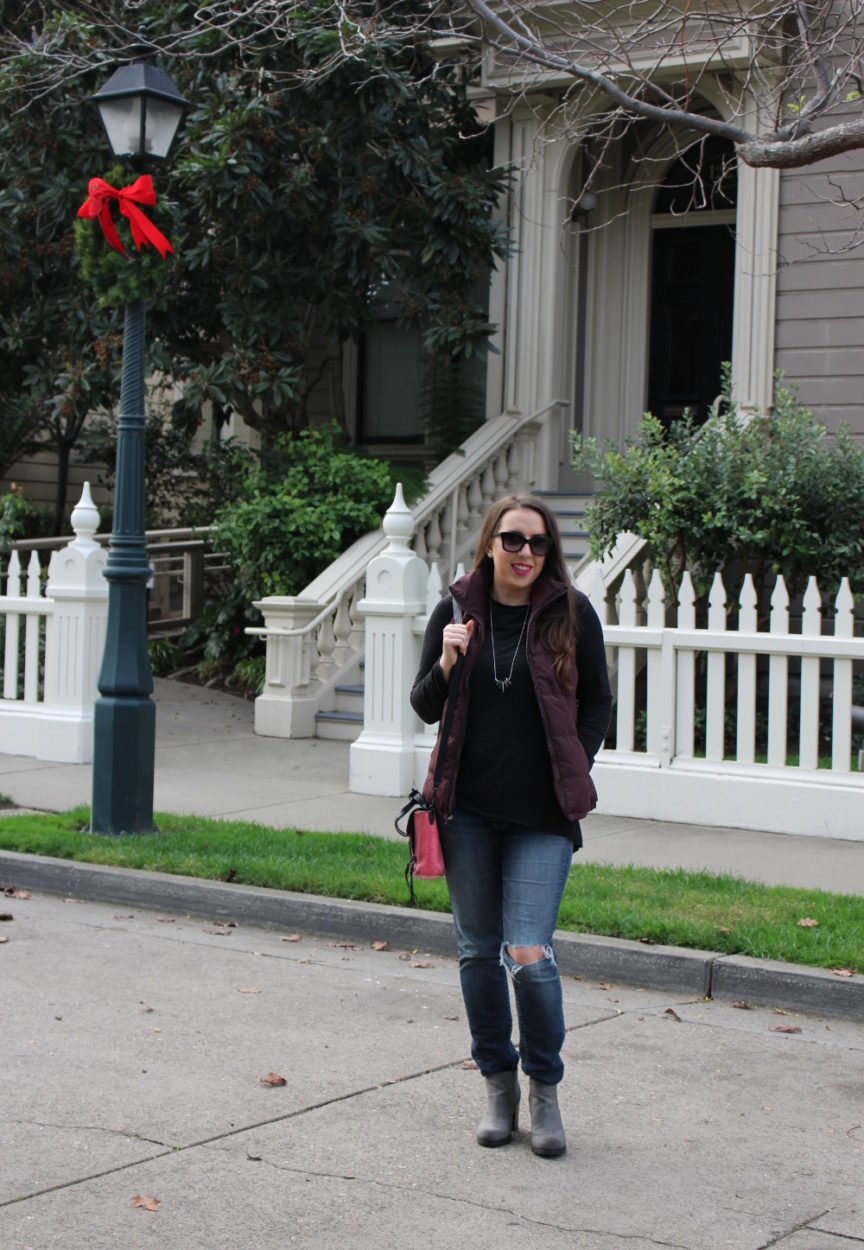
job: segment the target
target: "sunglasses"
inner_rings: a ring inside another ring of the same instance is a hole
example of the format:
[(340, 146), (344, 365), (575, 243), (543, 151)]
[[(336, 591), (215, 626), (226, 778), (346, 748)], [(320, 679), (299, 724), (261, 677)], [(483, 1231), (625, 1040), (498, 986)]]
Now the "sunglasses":
[(553, 539), (547, 535), (534, 535), (529, 538), (517, 531), (500, 531), (493, 534), (491, 538), (500, 537), (504, 551), (511, 553), (519, 553), (527, 543), (532, 555), (538, 557), (545, 557), (553, 546)]

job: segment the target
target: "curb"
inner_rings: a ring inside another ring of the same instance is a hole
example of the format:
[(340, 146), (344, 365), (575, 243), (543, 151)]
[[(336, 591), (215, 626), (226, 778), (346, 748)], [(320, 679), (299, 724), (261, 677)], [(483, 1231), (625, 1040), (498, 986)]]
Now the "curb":
[[(388, 941), (392, 944), (452, 957), (457, 955), (451, 915), (173, 875), (0, 851), (0, 877), (4, 884), (90, 900), (240, 922), (250, 925), (296, 929), (322, 936)], [(838, 979), (828, 970), (699, 950), (645, 944), (634, 941), (557, 931), (554, 945), (561, 972), (594, 980), (607, 980), (688, 994), (700, 998), (740, 999), (758, 1005), (864, 1021), (864, 975)]]

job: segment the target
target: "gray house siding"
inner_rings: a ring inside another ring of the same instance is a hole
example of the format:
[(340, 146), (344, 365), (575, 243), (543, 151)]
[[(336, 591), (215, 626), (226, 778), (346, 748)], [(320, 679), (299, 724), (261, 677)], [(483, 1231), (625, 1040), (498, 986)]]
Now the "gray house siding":
[(800, 398), (832, 431), (845, 422), (864, 443), (864, 212), (850, 203), (831, 203), (844, 195), (849, 201), (864, 194), (864, 153), (859, 152), (827, 161), (804, 171), (784, 171), (781, 177), (778, 240), (778, 270), (776, 308), (775, 367), (800, 383)]

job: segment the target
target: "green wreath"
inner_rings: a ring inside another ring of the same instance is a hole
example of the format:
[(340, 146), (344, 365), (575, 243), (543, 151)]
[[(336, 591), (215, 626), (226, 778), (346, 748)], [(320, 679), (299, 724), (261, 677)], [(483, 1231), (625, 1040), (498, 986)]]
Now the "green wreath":
[[(111, 206), (120, 239), (129, 255), (124, 257), (107, 243), (98, 219), (77, 219), (74, 226), (76, 252), (82, 276), (92, 288), (101, 308), (121, 307), (137, 299), (152, 300), (158, 293), (166, 277), (172, 258), (170, 252), (163, 260), (155, 248), (145, 245), (138, 251), (132, 241), (128, 221)], [(156, 227), (176, 246), (176, 240), (172, 238), (172, 228), (176, 227), (178, 215), (175, 207), (163, 198), (158, 198), (156, 205), (146, 207), (146, 214)], [(111, 168), (104, 178), (112, 187), (121, 188), (134, 180), (127, 169), (118, 164)]]

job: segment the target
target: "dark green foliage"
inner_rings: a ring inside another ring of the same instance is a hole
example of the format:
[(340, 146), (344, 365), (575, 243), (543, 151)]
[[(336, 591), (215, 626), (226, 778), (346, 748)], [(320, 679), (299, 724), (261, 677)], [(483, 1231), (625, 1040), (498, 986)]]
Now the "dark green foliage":
[(848, 575), (854, 590), (864, 590), (864, 453), (844, 428), (833, 438), (798, 401), (795, 391), (777, 376), (774, 414), (743, 420), (731, 406), (699, 427), (684, 419), (667, 429), (652, 415), (645, 415), (637, 437), (623, 449), (601, 450), (595, 440), (577, 441), (573, 462), (594, 474), (597, 493), (587, 513), (594, 556), (610, 550), (620, 532), (629, 531), (647, 539), (668, 588), (677, 588), (685, 568), (692, 573), (699, 594), (706, 594), (715, 571), (750, 569), (758, 586), (768, 573), (782, 573), (792, 594), (803, 589), (808, 575), (817, 575), (822, 592), (835, 592), (841, 578)]
[(393, 472), (385, 463), (339, 447), (337, 427), (304, 430), (293, 439), (280, 439), (260, 461), (250, 461), (241, 495), (216, 513), (217, 546), (228, 553), (236, 569), (239, 586), (250, 599), (270, 594), (297, 594), (353, 541), (379, 525), (392, 500), (394, 488)]
[[(80, 0), (15, 7), (0, 34), (0, 145), (5, 157), (0, 203), (0, 411), (22, 417), (24, 431), (46, 435), (59, 458), (58, 515), (65, 501), (66, 466), (90, 412), (114, 409), (119, 387), (120, 312), (109, 305), (143, 290), (153, 297), (148, 316), (149, 367), (184, 385), (179, 417), (195, 426), (206, 409), (234, 410), (259, 431), (264, 445), (307, 426), (307, 399), (328, 368), (339, 373), (342, 345), (369, 324), (376, 291), (385, 283), (403, 321), (422, 326), (435, 351), (466, 358), (485, 342), (489, 331), (483, 302), (472, 295), (506, 247), (506, 236), (492, 214), (506, 179), (489, 167), (487, 142), (468, 98), (465, 70), (437, 65), (410, 31), (411, 11), (387, 39), (355, 39), (351, 57), (328, 59), (339, 45), (338, 10), (319, 0), (294, 12), (290, 29), (268, 30), (240, 6), (231, 16), (230, 31), (217, 34), (192, 0), (155, 0), (146, 6), (147, 35), (193, 108), (176, 145), (173, 164), (154, 175), (158, 204), (147, 213), (172, 241), (177, 255), (163, 263), (149, 247), (136, 254), (124, 220), (117, 231), (132, 253), (128, 262), (110, 250), (95, 222), (75, 223), (92, 175), (123, 185), (136, 177), (117, 178), (89, 96), (104, 82), (139, 18), (120, 0), (99, 5), (96, 35), (93, 6)], [(332, 377), (331, 393), (341, 393), (341, 378)]]

